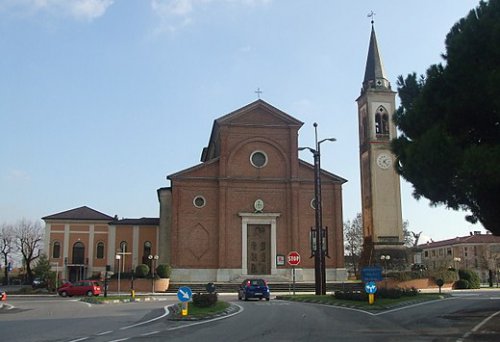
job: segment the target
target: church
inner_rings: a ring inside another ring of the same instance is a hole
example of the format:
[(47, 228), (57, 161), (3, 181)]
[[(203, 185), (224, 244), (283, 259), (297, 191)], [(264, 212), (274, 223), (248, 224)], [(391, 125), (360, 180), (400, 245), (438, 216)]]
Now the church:
[[(132, 272), (138, 264), (169, 264), (172, 268), (171, 280), (175, 282), (230, 282), (253, 276), (275, 281), (291, 281), (292, 269), (285, 261), (287, 254), (294, 250), (301, 255), (301, 262), (294, 270), (297, 281), (315, 281), (312, 235), (317, 212), (316, 208), (315, 185), (320, 184), (320, 211), (322, 226), (327, 232), (323, 238), (327, 247), (325, 263), (327, 281), (341, 281), (347, 279), (344, 258), (342, 200), (342, 186), (347, 180), (322, 168), (316, 176), (315, 166), (298, 158), (298, 133), (304, 123), (263, 100), (259, 99), (214, 120), (207, 145), (201, 149), (200, 163), (166, 176), (170, 184), (157, 190), (159, 205), (159, 218), (119, 219), (85, 206), (43, 217), (46, 224), (45, 244), (50, 261), (62, 279), (77, 280), (102, 274), (107, 266), (113, 271)], [(395, 96), (384, 74), (373, 27), (361, 95), (358, 99), (360, 134), (360, 155), (364, 233), (381, 246), (400, 246), (402, 241), (399, 178), (392, 166), (393, 157), (389, 148), (389, 138), (395, 137), (396, 131), (389, 116), (395, 109)]]

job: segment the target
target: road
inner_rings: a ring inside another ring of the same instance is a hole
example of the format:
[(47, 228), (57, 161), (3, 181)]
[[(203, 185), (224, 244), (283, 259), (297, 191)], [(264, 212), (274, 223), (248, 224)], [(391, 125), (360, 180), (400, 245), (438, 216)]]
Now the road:
[(451, 298), (375, 313), (323, 305), (291, 302), (277, 300), (238, 302), (235, 295), (221, 296), (221, 300), (231, 301), (240, 310), (231, 316), (220, 317), (215, 320), (190, 322), (169, 320), (165, 313), (165, 307), (176, 302), (178, 298), (172, 297), (162, 302), (135, 303), (100, 305), (88, 305), (71, 299), (53, 298), (14, 298), (8, 300), (16, 309), (0, 311), (0, 328), (2, 340), (13, 341), (165, 341), (340, 341), (494, 341), (500, 340), (500, 291), (455, 293)]

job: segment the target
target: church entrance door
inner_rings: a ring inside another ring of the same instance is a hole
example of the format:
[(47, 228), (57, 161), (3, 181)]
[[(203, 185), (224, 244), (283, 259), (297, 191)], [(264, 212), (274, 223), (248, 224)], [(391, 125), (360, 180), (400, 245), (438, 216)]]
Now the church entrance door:
[(252, 225), (252, 224), (247, 227), (247, 267), (249, 275), (266, 275), (271, 274), (271, 257), (270, 253), (271, 247), (271, 226), (264, 224)]

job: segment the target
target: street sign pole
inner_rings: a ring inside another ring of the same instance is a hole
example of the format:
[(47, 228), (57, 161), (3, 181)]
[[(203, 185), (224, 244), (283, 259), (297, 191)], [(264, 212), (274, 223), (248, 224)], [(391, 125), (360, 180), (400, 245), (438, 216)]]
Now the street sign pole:
[(292, 266), (292, 270), (293, 284), (292, 286), (293, 290), (293, 295), (297, 294), (295, 292), (296, 277), (294, 276), (296, 275), (295, 270), (295, 266)]

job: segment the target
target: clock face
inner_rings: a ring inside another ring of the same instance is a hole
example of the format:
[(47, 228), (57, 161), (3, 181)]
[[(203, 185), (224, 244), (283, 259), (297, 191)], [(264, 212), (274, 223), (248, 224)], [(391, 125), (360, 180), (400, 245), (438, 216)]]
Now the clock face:
[(392, 159), (388, 154), (382, 153), (377, 157), (377, 159), (376, 161), (378, 166), (383, 169), (388, 169), (392, 164)]

